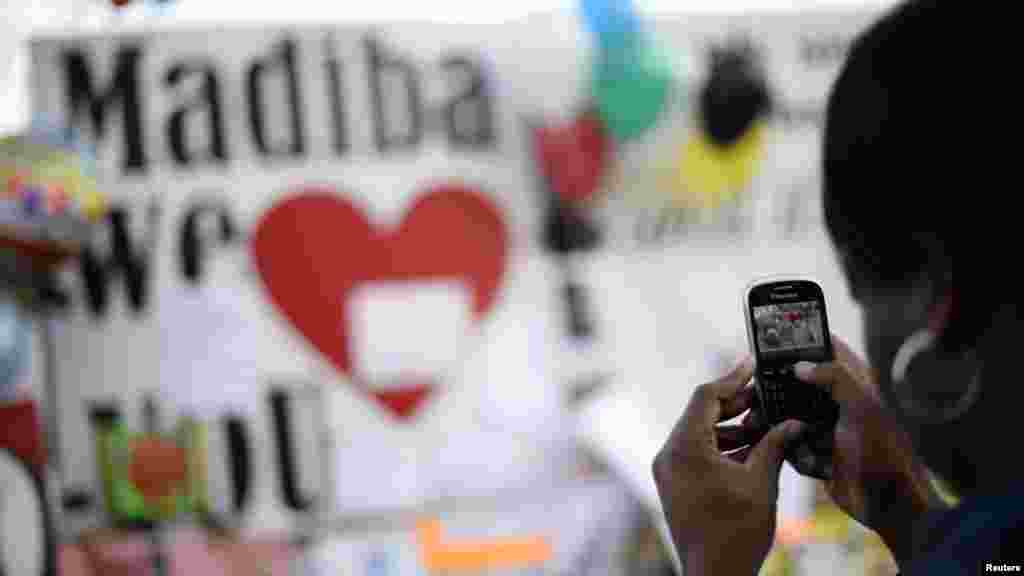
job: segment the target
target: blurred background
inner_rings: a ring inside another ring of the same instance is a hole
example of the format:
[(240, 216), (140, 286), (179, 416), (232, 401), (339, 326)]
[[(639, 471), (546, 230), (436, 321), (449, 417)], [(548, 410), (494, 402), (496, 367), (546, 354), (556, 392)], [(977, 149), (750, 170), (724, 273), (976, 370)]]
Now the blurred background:
[[(486, 3), (388, 0), (364, 3), (155, 0), (7, 1), (0, 8), (0, 332), (0, 572), (11, 575), (175, 574), (550, 575), (678, 574), (649, 466), (695, 386), (730, 369), (747, 351), (741, 296), (751, 280), (782, 273), (814, 277), (825, 289), (831, 328), (861, 352), (860, 320), (837, 266), (821, 219), (819, 161), (824, 103), (851, 40), (894, 3), (876, 1), (662, 0)], [(832, 507), (818, 484), (786, 467), (783, 472), (778, 539), (762, 574), (896, 573), (878, 539)]]

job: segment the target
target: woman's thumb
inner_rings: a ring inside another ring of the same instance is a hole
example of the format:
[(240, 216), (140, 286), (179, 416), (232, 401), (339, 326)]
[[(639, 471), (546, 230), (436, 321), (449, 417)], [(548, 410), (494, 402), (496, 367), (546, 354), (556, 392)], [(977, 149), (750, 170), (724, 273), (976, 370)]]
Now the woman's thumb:
[(786, 446), (800, 437), (806, 425), (796, 420), (788, 420), (773, 427), (758, 443), (751, 452), (747, 461), (751, 466), (766, 474), (777, 475), (782, 462), (785, 456)]
[(814, 386), (826, 393), (837, 403), (841, 406), (849, 406), (856, 402), (861, 393), (857, 381), (846, 367), (836, 362), (817, 364), (806, 362), (798, 362), (794, 367), (794, 374), (797, 379)]

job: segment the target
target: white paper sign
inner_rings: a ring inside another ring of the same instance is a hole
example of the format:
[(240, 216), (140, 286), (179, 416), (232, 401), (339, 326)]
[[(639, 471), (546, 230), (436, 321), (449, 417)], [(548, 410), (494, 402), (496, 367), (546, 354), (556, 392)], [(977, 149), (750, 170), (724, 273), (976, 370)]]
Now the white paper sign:
[(365, 283), (348, 301), (353, 324), (353, 351), (356, 359), (355, 374), (374, 387), (401, 387), (403, 380), (428, 380), (449, 374), (458, 363), (460, 347), (470, 332), (471, 295), (462, 282), (427, 282)]
[[(88, 406), (98, 400), (117, 403), (129, 428), (139, 428), (141, 397), (152, 392), (164, 398), (164, 423), (185, 411), (212, 419), (238, 412), (245, 420), (253, 476), (241, 524), (255, 532), (295, 531), (315, 509), (297, 510), (285, 493), (319, 494), (344, 514), (372, 508), (403, 509), (444, 494), (489, 493), (496, 487), (551, 481), (565, 443), (551, 440), (553, 431), (568, 439), (557, 383), (525, 343), (543, 337), (549, 307), (525, 304), (537, 294), (553, 294), (546, 277), (521, 280), (537, 257), (537, 211), (518, 104), (523, 94), (514, 83), (516, 34), (505, 26), (400, 25), (387, 28), (252, 28), (90, 36), (72, 34), (36, 40), (32, 46), (34, 114), (78, 127), (96, 147), (101, 187), (118, 210), (116, 222), (99, 231), (91, 256), (96, 274), (86, 278), (74, 267), (60, 277), (71, 302), (56, 335), (64, 484), (99, 494)], [(280, 421), (268, 399), (273, 381), (322, 386), (334, 449), (322, 466), (336, 473), (334, 486), (313, 490), (308, 481), (317, 469), (300, 450), (291, 465), (302, 486), (288, 488), (278, 431)], [(482, 420), (499, 423), (489, 437), (491, 473), (456, 475), (438, 469), (438, 454), (454, 442), (478, 447), (474, 434)], [(428, 395), (385, 402), (378, 397), (411, 373), (435, 379)], [(216, 478), (227, 477), (231, 457), (209, 454)], [(487, 401), (489, 387), (514, 389), (500, 406)], [(504, 424), (505, 413), (528, 414), (536, 420)], [(307, 201), (326, 198), (326, 212)]]

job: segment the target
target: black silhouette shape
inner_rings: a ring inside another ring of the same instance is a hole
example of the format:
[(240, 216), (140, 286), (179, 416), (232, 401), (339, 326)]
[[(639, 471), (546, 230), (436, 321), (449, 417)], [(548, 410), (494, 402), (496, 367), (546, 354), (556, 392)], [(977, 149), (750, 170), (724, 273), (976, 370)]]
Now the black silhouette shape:
[(713, 48), (710, 55), (711, 65), (710, 75), (699, 96), (699, 106), (701, 127), (714, 145), (725, 148), (735, 145), (750, 129), (758, 118), (769, 113), (772, 107), (772, 98), (768, 84), (760, 65), (758, 54), (749, 41), (740, 41), (724, 47)]

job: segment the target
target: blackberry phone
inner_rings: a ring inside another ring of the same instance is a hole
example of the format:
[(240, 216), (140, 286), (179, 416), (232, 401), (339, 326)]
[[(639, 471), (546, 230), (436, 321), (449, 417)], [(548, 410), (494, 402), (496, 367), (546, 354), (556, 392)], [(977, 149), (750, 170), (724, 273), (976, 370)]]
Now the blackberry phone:
[(753, 282), (745, 291), (744, 306), (749, 343), (755, 359), (754, 383), (757, 399), (753, 410), (757, 411), (757, 421), (765, 430), (788, 419), (795, 419), (808, 424), (806, 433), (787, 448), (786, 459), (800, 474), (820, 479), (831, 479), (834, 431), (839, 411), (838, 406), (826, 392), (795, 377), (792, 366), (801, 361), (819, 363), (832, 361), (834, 357), (823, 291), (814, 280), (797, 278), (777, 278)]

